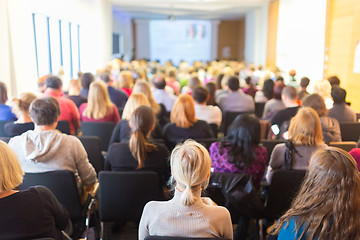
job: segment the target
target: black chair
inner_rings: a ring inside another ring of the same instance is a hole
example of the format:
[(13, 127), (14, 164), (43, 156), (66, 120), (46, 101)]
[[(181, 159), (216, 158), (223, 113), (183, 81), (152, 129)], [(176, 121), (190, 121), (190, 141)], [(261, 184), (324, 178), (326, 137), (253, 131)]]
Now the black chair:
[(4, 143), (8, 143), (10, 141), (11, 137), (0, 137), (0, 140), (6, 142)]
[(11, 122), (13, 121), (0, 121), (0, 137), (8, 137), (6, 133), (5, 132), (4, 127), (6, 123)]
[(241, 114), (247, 114), (251, 112), (225, 112), (223, 115), (222, 127), (222, 131), (226, 136), (229, 127), (237, 116)]
[(342, 141), (357, 141), (359, 140), (360, 132), (360, 122), (356, 122), (352, 123), (348, 122), (339, 122), (340, 126)]
[(258, 118), (262, 118), (264, 108), (265, 104), (265, 102), (255, 102), (255, 114)]
[(85, 136), (97, 136), (99, 137), (101, 141), (102, 151), (107, 151), (109, 143), (114, 127), (115, 126), (113, 122), (82, 122), (81, 125), (82, 135)]
[(63, 121), (58, 121), (58, 123), (56, 129), (57, 129), (63, 133), (70, 135), (71, 133), (70, 134), (70, 129), (69, 122), (65, 120), (61, 120)]
[(211, 128), (215, 137), (217, 137), (219, 132), (219, 128), (217, 124), (213, 123), (209, 124), (209, 125)]
[(261, 139), (260, 143), (267, 149), (267, 164), (268, 164), (270, 160), (271, 154), (275, 146), (280, 143), (284, 143), (285, 141), (286, 140), (268, 139)]
[(93, 166), (94, 167), (97, 174), (101, 171), (105, 170), (104, 169), (105, 162), (104, 157), (102, 154), (101, 143), (100, 138), (96, 136), (78, 136), (79, 139), (83, 145), (87, 153), (89, 161)]
[(303, 181), (306, 171), (304, 170), (279, 170), (274, 172), (269, 189), (264, 209), (259, 219), (260, 233), (260, 239), (263, 240), (262, 219), (266, 218), (274, 220), (282, 216), (290, 207), (292, 201), (296, 195)]
[(226, 238), (199, 238), (193, 237), (195, 238), (187, 237), (181, 237), (165, 236), (148, 236), (143, 240), (216, 240), (230, 240)]
[(160, 178), (156, 172), (146, 171), (108, 172), (104, 171), (99, 173), (99, 210), (100, 220), (102, 223), (102, 238), (104, 237), (104, 233), (108, 233), (108, 229), (103, 229), (108, 227), (108, 225), (103, 223), (115, 221), (133, 221), (138, 223), (140, 220), (143, 208), (148, 201), (155, 200), (162, 200), (164, 199), (160, 182)]
[(327, 145), (334, 147), (337, 147), (342, 149), (348, 152), (354, 148), (358, 147), (357, 146), (357, 142), (351, 141), (345, 141), (341, 142), (331, 142)]

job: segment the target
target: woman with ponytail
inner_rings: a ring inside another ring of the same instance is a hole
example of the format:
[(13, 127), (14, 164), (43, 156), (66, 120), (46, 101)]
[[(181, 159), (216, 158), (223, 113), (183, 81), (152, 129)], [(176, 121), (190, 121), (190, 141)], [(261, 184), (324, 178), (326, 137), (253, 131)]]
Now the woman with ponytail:
[(187, 140), (185, 143), (177, 145), (172, 152), (170, 159), (172, 178), (175, 188), (175, 194), (172, 200), (164, 202), (154, 201), (148, 202), (144, 208), (139, 227), (139, 240), (143, 240), (147, 236), (151, 235), (160, 236), (195, 237), (202, 238), (212, 238), (219, 237), (233, 239), (233, 234), (230, 214), (226, 208), (218, 206), (208, 198), (201, 198), (201, 192), (207, 187), (210, 175), (211, 161), (208, 151), (200, 144), (192, 140)]
[(155, 126), (155, 116), (150, 106), (143, 105), (135, 109), (129, 120), (129, 124), (131, 131), (130, 140), (112, 144), (109, 149), (106, 164), (106, 170), (121, 171), (141, 169), (145, 169), (158, 172), (165, 184), (169, 177), (169, 168), (167, 158), (168, 160), (169, 152), (165, 145), (151, 142), (149, 138), (151, 133)]

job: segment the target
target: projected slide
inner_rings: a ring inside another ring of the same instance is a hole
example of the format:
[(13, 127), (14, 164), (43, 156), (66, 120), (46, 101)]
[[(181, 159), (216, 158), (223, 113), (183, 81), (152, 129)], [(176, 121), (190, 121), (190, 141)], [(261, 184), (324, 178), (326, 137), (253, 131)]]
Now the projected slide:
[(162, 64), (168, 60), (172, 60), (176, 66), (182, 59), (190, 63), (194, 61), (204, 61), (211, 60), (211, 25), (210, 21), (192, 20), (179, 20), (175, 21), (159, 20), (150, 21), (150, 26), (149, 30), (150, 34), (150, 56), (152, 61), (158, 59)]

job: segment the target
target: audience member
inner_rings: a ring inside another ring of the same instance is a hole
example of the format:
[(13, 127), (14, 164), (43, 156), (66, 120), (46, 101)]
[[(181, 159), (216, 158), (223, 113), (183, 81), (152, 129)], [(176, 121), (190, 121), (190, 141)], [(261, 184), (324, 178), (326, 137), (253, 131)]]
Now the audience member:
[(195, 102), (195, 117), (201, 120), (205, 121), (209, 124), (216, 124), (220, 126), (222, 119), (222, 113), (219, 107), (216, 106), (206, 105), (207, 101), (209, 98), (209, 93), (208, 91), (205, 87), (199, 86), (192, 91), (192, 95)]
[(307, 92), (307, 88), (310, 82), (310, 79), (306, 77), (302, 77), (304, 78), (301, 78), (300, 85), (300, 91), (298, 93), (298, 100), (301, 101), (303, 101), (301, 100), (310, 93)]
[(274, 83), (272, 79), (266, 79), (263, 84), (262, 90), (260, 91), (256, 91), (255, 96), (255, 102), (264, 102), (264, 103), (268, 101), (274, 97)]
[(340, 78), (339, 80), (338, 76), (334, 75), (331, 76), (327, 78), (329, 79), (327, 79), (329, 82), (332, 88), (335, 87), (339, 87), (340, 85)]
[(272, 228), (272, 235), (278, 235), (277, 239), (360, 239), (360, 221), (359, 217), (360, 211), (360, 176), (354, 160), (348, 153), (341, 149), (332, 147), (329, 147), (318, 151), (311, 157), (309, 169), (305, 177), (304, 181), (291, 205), (290, 209), (278, 220)]
[(258, 91), (254, 83), (253, 82), (252, 77), (248, 76), (245, 78), (245, 82), (246, 86), (245, 88), (242, 88), (242, 90), (244, 93), (249, 95), (253, 97), (254, 98), (257, 91)]
[(333, 87), (331, 91), (331, 95), (334, 103), (332, 108), (329, 110), (328, 115), (333, 118), (337, 119), (340, 122), (356, 122), (357, 117), (355, 112), (351, 107), (347, 105), (345, 101), (346, 97), (346, 93), (345, 89), (338, 87)]
[(274, 97), (266, 102), (265, 104), (262, 118), (266, 120), (267, 120), (271, 119), (273, 115), (277, 113), (279, 111), (286, 108), (281, 98), (282, 94), (282, 91), (285, 86), (285, 84), (281, 81), (276, 81), (274, 84)]
[(130, 96), (132, 92), (132, 88), (134, 83), (134, 80), (131, 72), (129, 71), (122, 71), (120, 74), (118, 84), (119, 82), (119, 89), (127, 94), (128, 98)]
[(68, 98), (74, 102), (78, 109), (80, 106), (80, 105), (87, 102), (87, 98), (84, 97), (80, 95), (81, 86), (79, 80), (72, 79), (69, 84), (68, 94), (67, 98)]
[(227, 96), (229, 94), (229, 90), (228, 83), (230, 76), (228, 75), (220, 75), (219, 78), (221, 77), (220, 82), (220, 88), (219, 86), (215, 93), (215, 99), (216, 103), (218, 103), (220, 98)]
[(255, 106), (254, 101), (252, 97), (242, 92), (239, 88), (240, 88), (239, 83), (239, 78), (233, 76), (229, 78), (228, 82), (229, 94), (226, 96), (221, 97), (218, 102), (221, 109), (222, 109), (223, 113), (226, 112), (254, 112), (255, 108)]
[(278, 169), (293, 169), (306, 170), (309, 165), (309, 160), (313, 152), (319, 149), (327, 147), (327, 145), (323, 143), (322, 138), (321, 123), (318, 114), (311, 108), (306, 107), (299, 109), (298, 113), (290, 120), (289, 135), (289, 140), (285, 143), (277, 144), (273, 150), (271, 155), (267, 173), (266, 176), (267, 181), (270, 183), (273, 173)]
[(289, 78), (286, 84), (287, 86), (291, 86), (295, 88), (296, 90), (299, 87), (299, 83), (297, 81), (295, 77), (296, 75), (296, 71), (293, 69), (292, 68), (289, 72)]
[(215, 82), (207, 82), (205, 86), (209, 93), (209, 97), (207, 101), (207, 105), (209, 105), (216, 106), (215, 95), (216, 89), (217, 91)]
[(314, 93), (316, 93), (318, 94), (324, 99), (327, 109), (331, 109), (333, 105), (333, 101), (331, 97), (331, 88), (332, 88), (328, 80), (323, 79), (323, 80), (316, 81), (314, 84)]
[(68, 170), (74, 173), (78, 183), (80, 194), (82, 190), (81, 186), (92, 186), (96, 181), (96, 173), (93, 167), (89, 162), (86, 151), (79, 139), (74, 136), (63, 134), (56, 129), (60, 114), (60, 108), (58, 103), (54, 97), (46, 97), (33, 101), (30, 106), (29, 114), (35, 125), (35, 130), (30, 130), (9, 140), (9, 146), (14, 150), (18, 157), (21, 167), (24, 172), (43, 172), (59, 170)]
[(80, 115), (81, 121), (102, 122), (112, 122), (116, 125), (119, 120), (120, 122), (120, 117), (119, 112), (116, 106), (111, 102), (106, 85), (100, 81), (96, 81), (91, 83), (88, 97), (88, 103), (83, 103), (80, 107)]
[(180, 84), (177, 80), (176, 78), (177, 70), (175, 67), (171, 67), (167, 69), (166, 74), (166, 81), (168, 86), (172, 88), (176, 96), (180, 94)]
[(357, 148), (353, 148), (353, 149), (349, 151), (349, 154), (353, 157), (357, 164), (358, 171), (360, 172), (360, 149), (358, 146)]
[(63, 96), (62, 87), (62, 82), (60, 78), (51, 76), (47, 79), (45, 83), (46, 85), (46, 89), (44, 93), (45, 96), (50, 96), (55, 98), (59, 104), (60, 108), (60, 116), (59, 121), (63, 120), (69, 122), (70, 132), (73, 136), (75, 134), (76, 130), (80, 128), (80, 115), (78, 109), (73, 101)]
[(0, 121), (12, 121), (16, 120), (16, 116), (13, 113), (10, 106), (6, 105), (7, 99), (8, 101), (7, 88), (5, 84), (6, 83), (0, 82)]
[(32, 187), (26, 190), (21, 191), (15, 190), (22, 182), (24, 174), (20, 166), (16, 155), (6, 143), (0, 141), (0, 230), (0, 239), (38, 239), (42, 238), (65, 239), (61, 231), (65, 230), (66, 233), (71, 234), (71, 223), (69, 219), (69, 215), (65, 208), (58, 201), (51, 191), (42, 186)]
[(198, 86), (201, 86), (201, 82), (199, 78), (196, 76), (194, 76), (190, 78), (187, 84), (187, 86), (184, 86), (181, 91), (182, 94), (187, 94), (191, 95), (194, 88)]
[(166, 83), (166, 82), (163, 76), (161, 75), (157, 75), (153, 77), (152, 81), (155, 88), (152, 93), (154, 100), (159, 104), (163, 104), (167, 112), (171, 112), (172, 109), (175, 102), (177, 98), (175, 95), (172, 95), (168, 93), (165, 91)]
[(89, 90), (90, 84), (94, 81), (94, 77), (92, 73), (88, 72), (87, 73), (83, 73), (80, 78), (81, 83), (80, 96), (81, 96), (87, 99)]
[(212, 161), (212, 166), (215, 172), (246, 173), (250, 173), (253, 177), (255, 186), (259, 187), (265, 171), (267, 162), (267, 153), (266, 148), (260, 146), (260, 123), (258, 118), (251, 114), (242, 114), (237, 117), (230, 126), (228, 133), (220, 142), (213, 143), (210, 147), (210, 154)]
[(35, 94), (31, 93), (24, 93), (20, 95), (20, 98), (14, 98), (12, 101), (12, 110), (15, 114), (18, 119), (18, 120), (14, 122), (10, 122), (5, 124), (4, 129), (5, 132), (8, 137), (13, 137), (21, 134), (29, 130), (33, 130), (34, 129), (34, 125), (29, 115), (29, 107), (32, 101), (33, 101), (37, 98)]
[(152, 96), (151, 90), (149, 85), (147, 82), (143, 81), (137, 81), (133, 89), (133, 93), (142, 93), (147, 97), (153, 111), (156, 116), (158, 116), (160, 113), (161, 115), (161, 108), (157, 102), (156, 102)]
[(122, 171), (140, 169), (145, 169), (157, 172), (162, 178), (164, 184), (167, 183), (170, 173), (167, 161), (169, 154), (167, 147), (165, 145), (152, 142), (149, 138), (150, 134), (155, 126), (155, 116), (151, 108), (144, 105), (137, 108), (130, 117), (131, 136), (129, 141), (122, 142), (118, 145), (114, 145), (109, 148), (109, 154), (111, 154), (111, 149), (115, 147), (121, 149), (121, 156), (115, 159), (116, 158), (107, 159), (106, 169), (114, 171)]
[(123, 109), (125, 105), (127, 100), (128, 100), (128, 96), (122, 91), (116, 89), (112, 86), (112, 82), (108, 73), (106, 72), (104, 72), (100, 74), (100, 79), (106, 83), (108, 90), (109, 96), (111, 100), (116, 106), (119, 109)]
[(319, 115), (321, 124), (323, 137), (323, 141), (327, 144), (330, 142), (337, 142), (341, 141), (341, 137), (340, 126), (337, 120), (328, 116), (327, 115), (327, 110), (323, 99), (320, 95), (316, 94), (312, 94), (305, 97), (302, 103), (304, 107), (310, 107), (314, 109), (317, 113)]
[(211, 160), (207, 150), (200, 144), (192, 140), (188, 140), (183, 144), (177, 146), (172, 152), (170, 161), (171, 167), (172, 177), (175, 187), (175, 196), (169, 201), (151, 201), (145, 205), (139, 226), (138, 240), (142, 240), (147, 236), (169, 236), (186, 237), (209, 238), (222, 238), (233, 239), (233, 232), (230, 214), (226, 208), (216, 205), (208, 198), (201, 198), (201, 191), (206, 189), (210, 176)]

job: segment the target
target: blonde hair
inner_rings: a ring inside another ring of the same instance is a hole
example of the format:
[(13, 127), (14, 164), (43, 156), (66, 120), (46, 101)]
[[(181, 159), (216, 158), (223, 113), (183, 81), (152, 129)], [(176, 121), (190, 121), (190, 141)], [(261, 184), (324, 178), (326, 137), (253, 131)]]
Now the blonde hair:
[(0, 142), (0, 192), (13, 189), (20, 185), (22, 182), (24, 173), (23, 172), (18, 161), (17, 157), (15, 153), (5, 142), (1, 141)]
[(323, 143), (322, 129), (320, 119), (316, 111), (309, 107), (304, 107), (299, 109), (297, 114), (291, 119), (289, 129), (289, 135), (290, 139), (294, 144), (310, 146), (314, 146)]
[(29, 92), (21, 94), (19, 98), (13, 98), (12, 101), (11, 105), (12, 107), (12, 112), (19, 118), (20, 115), (23, 114), (29, 114), (29, 109), (30, 105), (37, 97), (35, 94)]
[(156, 102), (152, 96), (152, 95), (149, 84), (146, 81), (140, 80), (136, 82), (133, 88), (133, 93), (143, 93), (147, 97), (153, 111), (155, 115), (158, 115), (160, 113), (161, 109), (160, 105), (156, 103)]
[(129, 89), (133, 87), (134, 79), (133, 81), (132, 73), (129, 71), (123, 71), (120, 73), (119, 80), (119, 88), (127, 88)]
[(129, 120), (132, 114), (135, 110), (137, 108), (142, 105), (145, 105), (151, 107), (151, 106), (146, 96), (142, 93), (132, 93), (126, 103), (122, 114), (122, 119)]
[(272, 226), (273, 234), (279, 233), (282, 228), (288, 227), (290, 218), (297, 217), (295, 224), (296, 233), (304, 225), (304, 230), (297, 239), (302, 239), (306, 232), (307, 239), (332, 239), (336, 240), (345, 239), (360, 239), (360, 176), (357, 168), (357, 164), (350, 154), (341, 149), (333, 147), (329, 147), (317, 151), (311, 158), (309, 168), (302, 185), (289, 210)]
[(324, 79), (322, 80), (316, 81), (314, 84), (314, 93), (316, 93), (320, 95), (324, 100), (325, 101), (326, 99), (331, 98), (331, 85), (328, 80)]
[(195, 116), (195, 112), (194, 101), (192, 97), (190, 95), (186, 94), (187, 95), (180, 95), (176, 102), (175, 103), (171, 112), (170, 118), (171, 122), (176, 124), (177, 127), (186, 128), (193, 126), (195, 122), (196, 123), (198, 119)]
[(196, 198), (193, 194), (191, 189), (195, 187), (202, 186), (203, 190), (207, 187), (210, 174), (211, 164), (211, 159), (209, 154), (205, 147), (199, 143), (193, 140), (187, 140), (182, 144), (178, 144), (171, 153), (170, 162), (172, 173), (172, 178), (178, 183), (185, 185), (185, 189), (182, 194), (181, 199), (182, 204), (186, 206), (193, 204)]
[(95, 81), (90, 84), (90, 85), (87, 105), (82, 115), (88, 117), (86, 118), (100, 119), (104, 118), (104, 117), (113, 113), (113, 104), (110, 99), (106, 85), (101, 81)]

